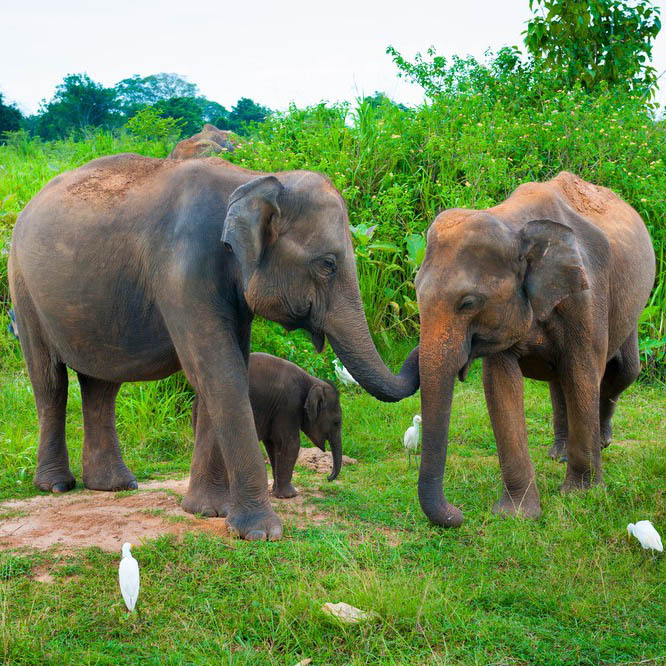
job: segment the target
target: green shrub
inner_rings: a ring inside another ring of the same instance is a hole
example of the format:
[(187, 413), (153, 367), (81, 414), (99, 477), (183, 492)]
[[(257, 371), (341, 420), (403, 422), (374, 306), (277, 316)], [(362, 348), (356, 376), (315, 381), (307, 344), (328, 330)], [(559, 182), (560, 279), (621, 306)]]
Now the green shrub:
[[(459, 83), (443, 90), (434, 100), (414, 109), (404, 109), (384, 98), (378, 105), (362, 99), (353, 109), (349, 104), (321, 105), (270, 115), (228, 159), (244, 167), (266, 171), (310, 169), (328, 174), (347, 202), (363, 300), (373, 336), (383, 344), (416, 337), (419, 329), (413, 279), (422, 257), (426, 229), (439, 211), (452, 207), (484, 208), (502, 202), (521, 182), (547, 180), (566, 169), (592, 182), (609, 187), (638, 210), (653, 237), (658, 263), (656, 288), (640, 323), (641, 352), (653, 375), (663, 373), (666, 366), (666, 198), (666, 128), (638, 96), (614, 90), (592, 95), (577, 87), (570, 90), (556, 89), (542, 72), (512, 71), (509, 55), (504, 55), (507, 64), (498, 70), (461, 60), (456, 64)], [(18, 135), (0, 148), (0, 231), (9, 229), (24, 204), (53, 176), (102, 154), (131, 151), (162, 157), (169, 148), (160, 142), (145, 143), (128, 134), (97, 131), (84, 141), (37, 142)], [(269, 327), (263, 335), (264, 350), (294, 359), (315, 374), (326, 374), (326, 368), (300, 356), (300, 339)], [(0, 281), (6, 259), (0, 250)]]

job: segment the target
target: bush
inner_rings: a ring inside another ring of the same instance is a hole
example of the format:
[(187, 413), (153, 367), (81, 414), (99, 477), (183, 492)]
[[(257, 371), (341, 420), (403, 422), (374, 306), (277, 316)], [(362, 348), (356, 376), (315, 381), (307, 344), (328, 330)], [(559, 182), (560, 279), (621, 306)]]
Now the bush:
[[(662, 194), (666, 189), (666, 124), (656, 119), (640, 97), (615, 89), (589, 95), (579, 87), (558, 90), (543, 72), (522, 70), (506, 52), (501, 59), (484, 66), (472, 60), (457, 60), (456, 71), (433, 101), (407, 111), (383, 97), (378, 103), (365, 99), (352, 108), (349, 104), (323, 105), (273, 114), (232, 154), (224, 157), (244, 167), (266, 171), (310, 169), (326, 173), (347, 200), (362, 295), (373, 336), (382, 343), (415, 337), (419, 331), (413, 279), (423, 255), (425, 231), (439, 210), (452, 207), (484, 208), (503, 201), (521, 182), (550, 179), (562, 170), (571, 171), (592, 182), (609, 187), (636, 208), (649, 228), (656, 249), (658, 277), (652, 299), (639, 324), (642, 355), (654, 374), (666, 373), (666, 200)], [(17, 213), (49, 178), (101, 154), (131, 150), (163, 157), (165, 147), (156, 142), (143, 143), (128, 135), (97, 132), (81, 143), (70, 140), (50, 143), (27, 142), (23, 137), (0, 148), (0, 229), (7, 233)], [(316, 374), (325, 374), (328, 368), (299, 355), (311, 344), (283, 334), (278, 327), (259, 325), (256, 335), (262, 335), (262, 348), (294, 360)]]

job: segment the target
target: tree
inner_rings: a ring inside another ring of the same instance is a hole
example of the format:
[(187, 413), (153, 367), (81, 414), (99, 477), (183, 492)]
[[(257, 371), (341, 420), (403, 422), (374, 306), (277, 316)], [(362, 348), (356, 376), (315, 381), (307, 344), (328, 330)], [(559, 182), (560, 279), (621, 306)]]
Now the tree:
[(42, 101), (36, 124), (36, 132), (44, 138), (51, 139), (64, 137), (72, 132), (91, 126), (97, 127), (101, 126), (110, 127), (117, 125), (119, 117), (116, 113), (116, 94), (114, 89), (106, 88), (90, 79), (87, 74), (68, 74), (57, 87), (53, 99), (49, 102)]
[(587, 91), (597, 88), (602, 80), (612, 86), (620, 85), (639, 92), (649, 92), (656, 80), (656, 70), (649, 64), (653, 41), (661, 29), (660, 10), (649, 0), (635, 0), (631, 3), (624, 0), (530, 0), (529, 5), (534, 14), (524, 34), (526, 47), (535, 60), (542, 59), (544, 64), (569, 87), (579, 80)]
[(180, 120), (180, 126), (182, 133), (186, 136), (194, 134), (200, 131), (204, 122), (202, 110), (198, 100), (192, 97), (171, 97), (171, 98), (159, 101), (150, 107), (156, 111), (163, 118), (172, 118)]
[(153, 105), (160, 101), (176, 97), (198, 97), (198, 87), (194, 84), (189, 82), (179, 75), (174, 73), (159, 73), (143, 77), (136, 75), (122, 80), (116, 84), (115, 89), (117, 97), (123, 113), (128, 116), (132, 116), (141, 108)]
[(363, 97), (362, 102), (369, 104), (373, 108), (378, 108), (387, 103), (394, 106), (398, 107), (400, 110), (404, 111), (408, 110), (406, 106), (400, 103), (398, 103), (389, 98), (384, 92), (379, 91), (375, 91), (374, 95), (367, 95)]
[(264, 121), (267, 116), (271, 113), (270, 109), (259, 104), (248, 98), (240, 98), (232, 109), (228, 119), (228, 129), (241, 134), (246, 132), (250, 123), (259, 123)]
[(20, 129), (24, 120), (23, 115), (19, 109), (13, 104), (5, 105), (3, 99), (3, 94), (0, 92), (0, 141), (2, 141), (2, 136), (4, 132), (11, 131), (16, 131)]
[(202, 96), (195, 98), (201, 109), (203, 120), (204, 122), (211, 123), (217, 126), (221, 129), (226, 129), (229, 119), (229, 111), (223, 106)]

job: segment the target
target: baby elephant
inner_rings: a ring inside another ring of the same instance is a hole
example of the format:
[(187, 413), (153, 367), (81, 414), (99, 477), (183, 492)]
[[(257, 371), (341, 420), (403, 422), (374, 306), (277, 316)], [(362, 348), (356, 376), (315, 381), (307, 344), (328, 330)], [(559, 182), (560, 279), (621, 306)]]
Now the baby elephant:
[[(269, 457), (273, 473), (273, 495), (279, 498), (290, 498), (298, 494), (291, 482), (293, 471), (300, 448), (300, 430), (323, 452), (328, 439), (333, 457), (333, 469), (327, 480), (332, 481), (338, 476), (342, 463), (341, 429), (342, 417), (338, 391), (333, 385), (310, 375), (293, 363), (264, 353), (251, 353), (249, 364), (249, 393), (258, 439), (263, 442)], [(193, 423), (195, 431), (198, 405), (196, 399), (193, 408)]]

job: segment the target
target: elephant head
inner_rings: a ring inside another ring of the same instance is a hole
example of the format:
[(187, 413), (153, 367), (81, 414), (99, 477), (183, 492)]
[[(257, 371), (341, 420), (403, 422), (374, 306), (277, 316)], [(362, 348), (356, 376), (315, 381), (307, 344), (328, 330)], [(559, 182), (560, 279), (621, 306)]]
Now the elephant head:
[(545, 219), (533, 220), (524, 223), (508, 224), (487, 212), (453, 209), (440, 214), (428, 231), (426, 255), (415, 281), (421, 322), (419, 354), (423, 425), (422, 457), (419, 481), (419, 498), (424, 511), (432, 522), (447, 526), (459, 526), (463, 514), (443, 497), (442, 485), (447, 449), (449, 423), (455, 376), (464, 381), (470, 364), (475, 358), (499, 353), (518, 345), (527, 335), (533, 321), (545, 321), (561, 300), (588, 288), (587, 277), (574, 233), (567, 225)]
[(344, 200), (327, 178), (313, 172), (288, 172), (277, 176), (261, 176), (237, 188), (229, 199), (222, 240), (228, 250), (232, 251), (240, 265), (245, 299), (253, 312), (283, 325), (287, 330), (302, 328), (310, 332), (315, 349), (321, 351), (327, 337), (336, 353), (360, 385), (379, 400), (397, 401), (415, 392), (419, 386), (418, 369), (418, 348), (411, 353), (397, 376), (391, 373), (380, 358), (370, 336), (359, 291), (354, 254)]
[(315, 445), (325, 452), (325, 443), (328, 439), (333, 459), (333, 469), (328, 478), (332, 482), (339, 474), (342, 464), (342, 444), (341, 440), (342, 422), (342, 413), (340, 403), (339, 394), (335, 386), (326, 382), (314, 384), (309, 392), (304, 407), (303, 431)]

